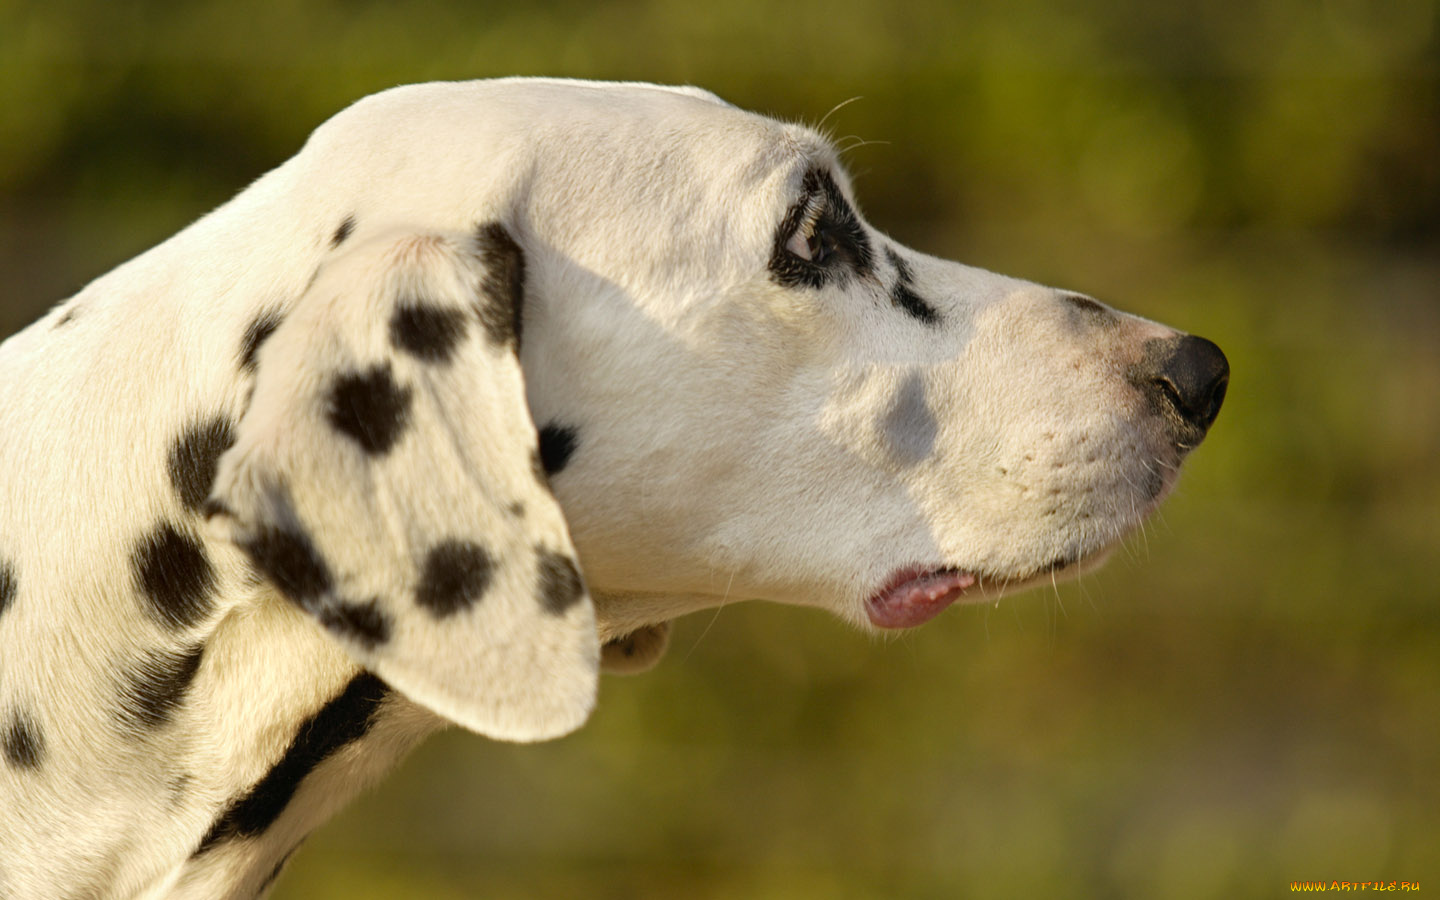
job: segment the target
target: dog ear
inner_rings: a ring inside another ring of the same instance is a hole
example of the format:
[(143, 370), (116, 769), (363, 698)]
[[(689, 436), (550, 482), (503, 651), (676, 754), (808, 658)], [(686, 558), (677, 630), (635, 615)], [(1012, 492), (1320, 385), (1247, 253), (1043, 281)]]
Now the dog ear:
[(529, 416), (517, 352), (523, 269), (521, 250), (499, 225), (468, 236), (406, 233), (366, 241), (329, 260), (284, 320), (263, 324), (264, 342), (253, 352), (254, 392), (233, 446), (222, 458), (207, 512), (216, 534), (236, 544), (277, 591), (336, 638), (355, 661), (413, 700), (462, 726), (496, 738), (539, 741), (578, 728), (593, 706), (600, 652), (593, 610), (560, 509), (539, 464), (536, 430)]

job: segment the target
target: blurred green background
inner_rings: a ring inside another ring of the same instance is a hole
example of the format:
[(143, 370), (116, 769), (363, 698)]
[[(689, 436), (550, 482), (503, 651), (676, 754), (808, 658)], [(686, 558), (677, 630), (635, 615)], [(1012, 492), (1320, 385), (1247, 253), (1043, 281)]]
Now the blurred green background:
[(643, 898), (1270, 897), (1294, 880), (1413, 881), (1440, 888), (1440, 174), (1440, 17), (1435, 0), (1224, 0), (1180, 3), (1073, 0), (698, 2), (373, 3), (333, 0), (0, 4), (0, 336), (15, 330), (93, 277), (162, 239), (295, 151), (313, 126), (359, 96), (403, 81), (537, 74), (697, 83), (754, 110), (813, 122), (854, 96), (826, 125), (847, 144), (862, 203), (873, 223), (923, 251), (1070, 288), (1215, 339), (1232, 360), (1231, 399), (1170, 504), (1105, 570), (1071, 585), (953, 611), (923, 630), (883, 642), (860, 635), (818, 613), (752, 604), (682, 621), (668, 660), (646, 677), (605, 680), (599, 712), (581, 734), (541, 747), (512, 747), (453, 732), (429, 742), (392, 778), (308, 841), (277, 890), (277, 898)]

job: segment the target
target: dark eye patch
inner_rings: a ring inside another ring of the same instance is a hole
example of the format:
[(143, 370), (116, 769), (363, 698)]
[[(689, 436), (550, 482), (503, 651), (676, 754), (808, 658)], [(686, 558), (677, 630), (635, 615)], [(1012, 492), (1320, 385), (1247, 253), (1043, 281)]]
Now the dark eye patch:
[[(863, 277), (871, 275), (873, 270), (873, 252), (858, 217), (828, 171), (819, 168), (807, 171), (802, 181), (800, 198), (790, 207), (775, 234), (769, 268), (772, 279), (782, 286), (820, 288), (830, 283), (841, 282), (853, 275)], [(813, 217), (813, 231), (827, 251), (820, 261), (806, 260), (787, 249), (787, 243)]]

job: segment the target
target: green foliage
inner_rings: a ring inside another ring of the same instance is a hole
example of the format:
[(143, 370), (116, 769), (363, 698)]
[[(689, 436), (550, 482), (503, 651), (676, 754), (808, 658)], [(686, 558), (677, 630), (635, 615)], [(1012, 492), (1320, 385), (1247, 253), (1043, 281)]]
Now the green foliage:
[(699, 83), (744, 107), (824, 124), (844, 145), (871, 220), (919, 249), (1078, 290), (1216, 339), (1234, 365), (1230, 400), (1171, 504), (1105, 571), (1058, 590), (961, 609), (915, 634), (878, 643), (808, 611), (740, 606), (682, 623), (669, 661), (643, 679), (606, 681), (597, 719), (580, 735), (548, 746), (513, 748), (454, 733), (427, 746), (391, 782), (309, 842), (276, 897), (932, 898), (966, 896), (1270, 897), (1295, 880), (1435, 880), (1440, 834), (1440, 614), (1440, 302), (1440, 11), (1435, 0), (1273, 0), (1164, 3), (1127, 0), (838, 0), (501, 4), (279, 0), (112, 4), (0, 2), (0, 335), (16, 329), (89, 278), (158, 241), (295, 151), (314, 125), (360, 95), (401, 82), (530, 73)]

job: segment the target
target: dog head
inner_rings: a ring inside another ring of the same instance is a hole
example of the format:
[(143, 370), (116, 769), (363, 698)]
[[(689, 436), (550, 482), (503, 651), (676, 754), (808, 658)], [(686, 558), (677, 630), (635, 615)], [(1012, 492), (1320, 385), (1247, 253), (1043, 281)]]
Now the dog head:
[[(690, 610), (746, 598), (821, 606), (853, 622), (885, 628), (919, 625), (953, 602), (1072, 574), (1100, 560), (1160, 502), (1219, 411), (1229, 372), (1215, 345), (1070, 294), (930, 257), (897, 244), (865, 223), (833, 147), (814, 131), (740, 111), (699, 90), (546, 81), (504, 81), (398, 89), (366, 100), (331, 121), (267, 188), (356, 223), (259, 357), (255, 400), (222, 467), (213, 508), (233, 539), (288, 596), (339, 637), (361, 663), (447, 717), (500, 737), (542, 737), (573, 727), (587, 712), (599, 637), (616, 667), (640, 668), (663, 651), (665, 622)], [(525, 463), (534, 454), (553, 488)]]
[(530, 256), (524, 364), (534, 420), (563, 445), (553, 483), (605, 619), (641, 624), (678, 596), (697, 606), (750, 597), (823, 606), (852, 621), (886, 627), (920, 624), (952, 600), (1074, 573), (1098, 560), (1147, 515), (1173, 486), (1179, 464), (1212, 424), (1226, 388), (1227, 362), (1212, 343), (1112, 310), (1093, 300), (919, 254), (878, 233), (860, 216), (849, 180), (829, 143), (811, 130), (742, 112), (705, 95), (642, 88), (612, 89), (535, 85), (535, 108), (554, 109), (559, 124), (545, 128), (520, 228)]

